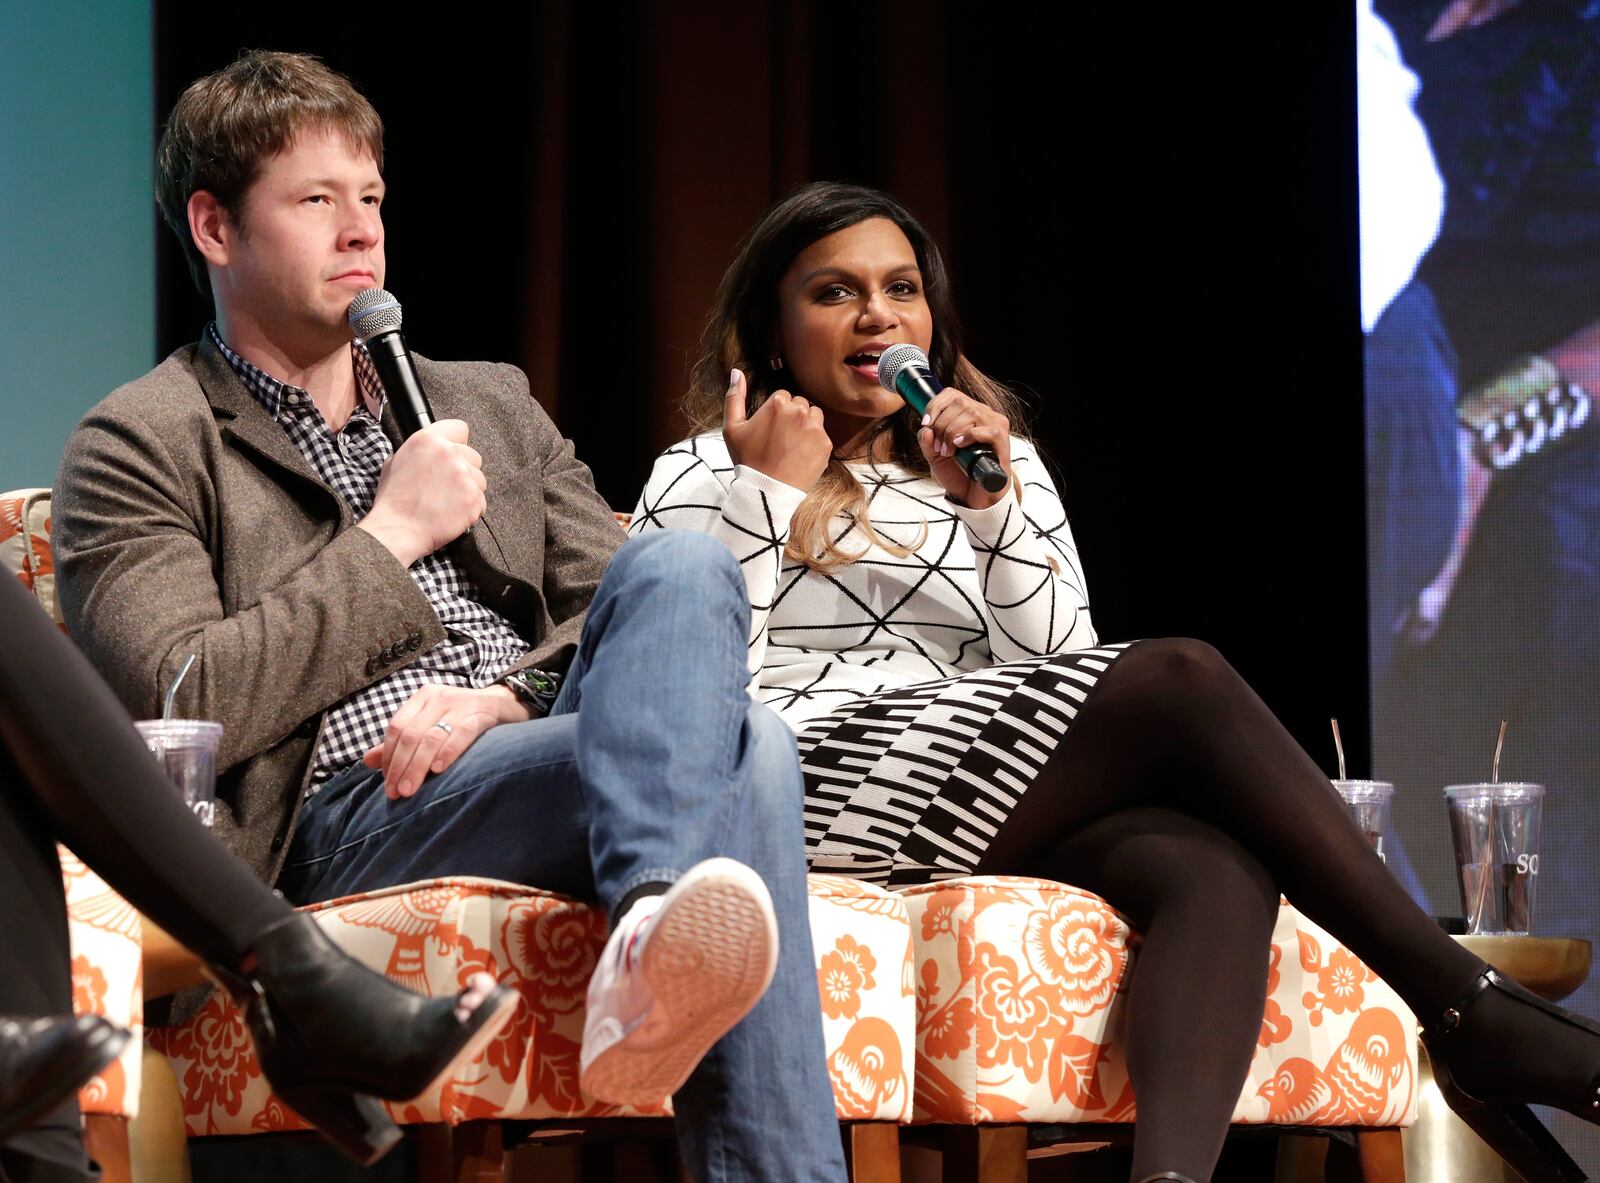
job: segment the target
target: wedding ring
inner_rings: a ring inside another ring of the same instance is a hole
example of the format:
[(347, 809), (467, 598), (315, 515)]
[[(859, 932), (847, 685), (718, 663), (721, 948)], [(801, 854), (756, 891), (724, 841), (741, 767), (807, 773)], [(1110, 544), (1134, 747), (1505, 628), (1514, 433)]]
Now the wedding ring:
[(441, 720), (434, 723), (432, 726), (442, 730), (448, 735), (454, 730), (451, 725)]

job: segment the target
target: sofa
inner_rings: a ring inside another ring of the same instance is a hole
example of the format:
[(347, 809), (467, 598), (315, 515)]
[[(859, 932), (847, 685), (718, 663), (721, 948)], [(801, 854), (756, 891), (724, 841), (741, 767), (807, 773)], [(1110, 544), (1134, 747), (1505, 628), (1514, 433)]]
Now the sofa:
[[(1105, 900), (1069, 885), (1021, 877), (968, 877), (892, 892), (838, 876), (811, 876), (810, 910), (829, 1071), (853, 1179), (891, 1181), (900, 1178), (902, 1138), (943, 1155), (945, 1179), (1022, 1180), (1030, 1157), (1066, 1147), (1124, 1141), (1137, 1110), (1123, 1055), (1124, 978), (1138, 951), (1138, 937)], [(405, 885), (316, 905), (309, 909), (335, 940), (367, 964), (426, 994), (452, 991), (481, 968), (514, 988), (520, 1001), (512, 1021), (478, 1059), (433, 1094), (389, 1107), (397, 1121), (415, 1130), (422, 1179), (506, 1179), (518, 1141), (554, 1148), (610, 1131), (661, 1130), (667, 1111), (631, 1112), (596, 1103), (576, 1086), (585, 986), (607, 932), (602, 911), (530, 885), (455, 878)], [(1418, 1102), (1416, 1021), (1395, 993), (1350, 953), (1284, 901), (1273, 936), (1267, 1003), (1251, 1070), (1234, 1110), (1235, 1124), (1331, 1135), (1364, 1179), (1401, 1183), (1400, 1129), (1415, 1120)], [(292, 1136), (307, 1127), (262, 1078), (239, 1010), (219, 991), (183, 1026), (145, 1032), (145, 1051), (171, 1066), (189, 1138)], [(139, 916), (68, 852), (62, 853), (73, 940), (74, 1006), (137, 1026), (142, 1013)], [(59, 624), (50, 551), (49, 490), (0, 493), (0, 577), (18, 577)], [(141, 1050), (132, 1046), (82, 1093), (92, 1143), (111, 1179), (128, 1178), (126, 1122), (139, 1112)]]

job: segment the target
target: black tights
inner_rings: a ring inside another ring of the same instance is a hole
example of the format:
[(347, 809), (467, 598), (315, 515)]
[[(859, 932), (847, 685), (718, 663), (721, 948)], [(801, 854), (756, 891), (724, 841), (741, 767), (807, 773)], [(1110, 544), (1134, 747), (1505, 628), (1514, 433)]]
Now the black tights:
[(1448, 937), (1411, 900), (1374, 852), (1327, 779), (1226, 661), (1212, 647), (1189, 639), (1140, 642), (1122, 655), (1102, 679), (1036, 782), (1000, 830), (977, 869), (981, 873), (1021, 872), (1066, 880), (1103, 895), (1143, 932), (1143, 944), (1129, 983), (1128, 1066), (1139, 1106), (1133, 1177), (1169, 1170), (1209, 1179), (1253, 1053), (1265, 998), (1269, 944), (1279, 891), (1375, 970), (1421, 1016), (1438, 1013), (1465, 994), (1483, 964)]
[[(0, 575), (0, 621), (4, 622), (4, 643), (0, 645), (0, 899), (6, 900), (7, 939), (0, 943), (0, 1014), (28, 1017), (71, 1013), (70, 955), (60, 866), (53, 843), (61, 840), (130, 902), (188, 947), (212, 962), (236, 964), (267, 928), (290, 915), (290, 909), (200, 825), (151, 757), (120, 704), (82, 655), (54, 628), (39, 607), (13, 579)], [(0, 1145), (0, 1176), (21, 1180), (86, 1177), (75, 1101)]]

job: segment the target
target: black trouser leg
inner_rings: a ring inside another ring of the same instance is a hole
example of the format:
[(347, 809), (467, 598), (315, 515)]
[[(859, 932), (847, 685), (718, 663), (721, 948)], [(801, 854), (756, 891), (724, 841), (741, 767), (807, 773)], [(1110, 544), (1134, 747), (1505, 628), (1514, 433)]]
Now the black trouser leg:
[(0, 620), (5, 620), (5, 644), (0, 649), (0, 737), (21, 773), (12, 790), (31, 798), (47, 822), (51, 834), (66, 844), (116, 890), (180, 942), (210, 961), (236, 964), (263, 931), (289, 915), (290, 907), (266, 888), (199, 823), (156, 764), (109, 687), (13, 580), (0, 579)]
[[(44, 817), (17, 788), (20, 777), (11, 758), (0, 749), (0, 900), (6, 901), (6, 934), (0, 942), (0, 1015), (28, 1018), (70, 1014), (72, 1009), (69, 937), (60, 862)], [(91, 1177), (82, 1140), (79, 1111), (75, 1095), (0, 1145), (0, 1179), (12, 1183), (33, 1183), (47, 1179), (73, 1180)]]
[[(236, 964), (264, 931), (291, 911), (200, 825), (158, 767), (107, 686), (13, 579), (0, 577), (0, 616), (6, 639), (0, 650), (0, 897), (6, 905), (7, 933), (0, 945), (0, 1013), (27, 1016), (71, 1013), (70, 952), (56, 839), (64, 842), (118, 892), (184, 944), (209, 960)], [(0, 1148), (0, 1176), (12, 1183), (51, 1183), (88, 1177), (75, 1099), (17, 1133)]]

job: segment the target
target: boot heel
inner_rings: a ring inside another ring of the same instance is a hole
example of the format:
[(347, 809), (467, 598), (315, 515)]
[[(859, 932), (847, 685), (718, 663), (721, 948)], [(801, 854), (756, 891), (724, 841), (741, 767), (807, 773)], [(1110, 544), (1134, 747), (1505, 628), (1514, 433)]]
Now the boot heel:
[(364, 1166), (370, 1165), (385, 1155), (403, 1136), (380, 1102), (372, 1096), (333, 1089), (306, 1086), (282, 1091), (282, 1100), (318, 1129), (345, 1154)]
[(1441, 1071), (1435, 1063), (1435, 1081), (1451, 1109), (1498, 1155), (1527, 1183), (1586, 1183), (1588, 1177), (1525, 1104), (1500, 1105), (1481, 1102), (1462, 1091), (1455, 1083), (1448, 1070)]

